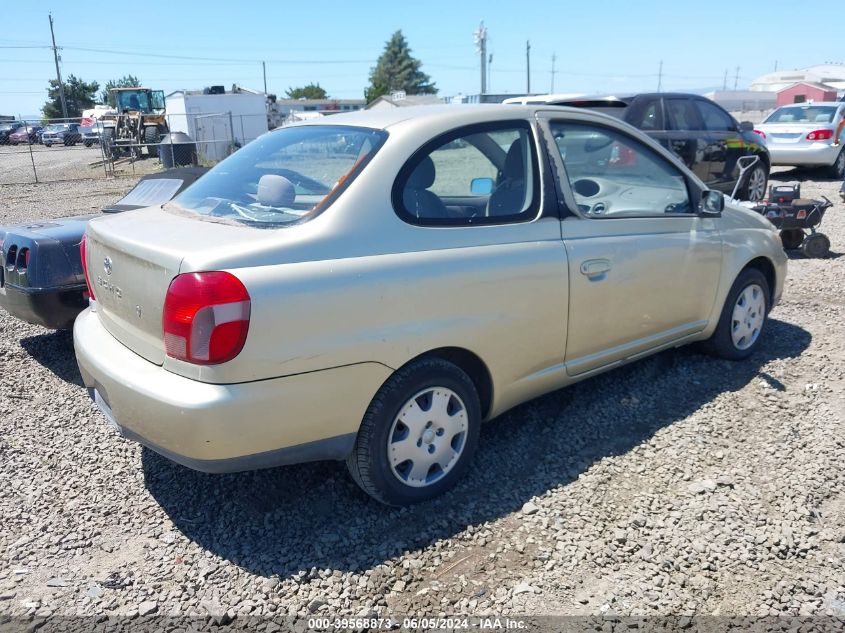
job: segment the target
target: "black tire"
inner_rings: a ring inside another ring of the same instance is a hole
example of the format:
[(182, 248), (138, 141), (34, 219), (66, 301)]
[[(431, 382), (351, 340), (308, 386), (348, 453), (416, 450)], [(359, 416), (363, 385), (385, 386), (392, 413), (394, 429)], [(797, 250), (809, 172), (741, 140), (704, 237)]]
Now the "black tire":
[(835, 179), (841, 179), (845, 178), (845, 147), (842, 148), (832, 166), (828, 170), (831, 177)]
[(51, 143), (47, 142), (49, 143), (44, 143), (45, 147), (49, 147), (48, 148), (52, 146), (52, 143)]
[[(357, 436), (353, 450), (347, 461), (348, 470), (358, 485), (368, 494), (380, 502), (390, 505), (404, 505), (426, 501), (447, 491), (465, 474), (478, 444), (481, 422), (480, 400), (475, 386), (467, 374), (454, 364), (432, 356), (415, 361), (394, 373), (380, 389), (368, 407)], [(460, 400), (450, 399), (446, 409), (456, 405), (456, 413), (463, 410), (466, 429), (447, 442), (449, 435), (434, 431), (430, 421), (421, 429), (417, 444), (424, 462), (428, 459), (424, 454), (426, 447), (433, 453), (438, 436), (444, 438), (442, 446), (450, 443), (454, 450), (456, 438), (461, 448), (455, 461), (438, 475), (435, 465), (429, 468), (425, 477), (433, 476), (431, 483), (415, 486), (403, 482), (398, 474), (403, 465), (413, 467), (413, 460), (391, 466), (388, 449), (392, 431), (394, 437), (412, 437), (417, 433), (408, 426), (403, 425), (399, 417), (404, 408), (418, 406), (420, 411), (425, 412), (426, 389), (436, 393), (437, 388), (450, 391)], [(421, 443), (427, 432), (432, 434), (427, 444)]]
[(755, 202), (765, 198), (769, 174), (765, 164), (759, 161), (746, 175), (742, 186), (739, 193), (740, 199)]
[(785, 229), (780, 232), (781, 241), (785, 250), (791, 250), (799, 248), (804, 240), (806, 234), (804, 230), (799, 228), (794, 229)]
[[(766, 278), (761, 271), (755, 268), (746, 268), (737, 277), (728, 294), (720, 316), (718, 324), (712, 336), (704, 344), (705, 351), (720, 358), (731, 360), (742, 360), (750, 356), (758, 346), (768, 315), (770, 304), (771, 289)], [(763, 303), (762, 322), (752, 343), (746, 347), (741, 347), (735, 344), (732, 335), (734, 309), (740, 296), (745, 290), (755, 284), (763, 291)]]
[(809, 258), (824, 258), (828, 256), (830, 249), (830, 242), (826, 235), (819, 233), (815, 233), (806, 237), (800, 246), (803, 254)]
[(93, 141), (86, 141), (85, 140), (84, 145), (87, 149), (93, 146)]
[(153, 126), (144, 127), (144, 143), (147, 144), (147, 149), (149, 156), (154, 157), (158, 156), (158, 148), (156, 144), (158, 144), (160, 140), (160, 135), (157, 127)]
[(107, 160), (113, 158), (114, 152), (114, 128), (104, 128), (101, 133), (100, 142), (104, 156)]

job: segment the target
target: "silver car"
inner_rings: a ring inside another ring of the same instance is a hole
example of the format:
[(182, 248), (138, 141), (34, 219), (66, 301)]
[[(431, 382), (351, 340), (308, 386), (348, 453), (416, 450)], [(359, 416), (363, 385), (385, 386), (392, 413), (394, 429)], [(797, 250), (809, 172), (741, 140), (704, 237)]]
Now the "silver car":
[(845, 114), (845, 102), (816, 102), (793, 104), (780, 107), (773, 111), (762, 123), (758, 124), (755, 131), (765, 137), (773, 165), (783, 165), (827, 168), (832, 178), (845, 178), (845, 150), (842, 144), (834, 145), (836, 128)]
[(620, 120), (586, 110), (519, 106), (432, 106), (337, 115), (272, 131), (233, 154), (167, 205), (91, 220), (82, 248), (92, 304), (74, 323), (74, 344), (84, 382), (107, 419), (119, 432), (182, 464), (209, 472), (237, 471), (319, 459), (344, 459), (361, 488), (384, 503), (403, 504), (425, 500), (452, 487), (468, 468), (484, 422), (529, 399), (659, 351), (697, 341), (722, 358), (744, 359), (758, 347), (768, 312), (781, 296), (787, 262), (776, 231), (766, 218), (733, 204), (708, 189), (667, 150)]

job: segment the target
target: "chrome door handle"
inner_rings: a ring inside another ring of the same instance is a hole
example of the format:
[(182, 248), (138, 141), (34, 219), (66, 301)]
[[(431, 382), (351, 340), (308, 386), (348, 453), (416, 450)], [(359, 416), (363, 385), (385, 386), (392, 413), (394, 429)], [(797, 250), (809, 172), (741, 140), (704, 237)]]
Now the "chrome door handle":
[(611, 270), (611, 262), (606, 259), (591, 259), (583, 262), (580, 267), (581, 273), (589, 277), (594, 277), (602, 275)]

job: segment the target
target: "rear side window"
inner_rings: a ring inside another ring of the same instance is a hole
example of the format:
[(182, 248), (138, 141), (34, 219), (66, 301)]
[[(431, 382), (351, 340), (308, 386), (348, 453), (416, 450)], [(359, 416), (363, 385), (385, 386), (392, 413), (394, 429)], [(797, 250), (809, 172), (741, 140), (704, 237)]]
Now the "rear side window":
[(324, 125), (288, 127), (266, 134), (250, 143), (212, 169), (166, 206), (226, 221), (266, 227), (282, 226), (308, 220), (327, 207), (360, 172), (382, 145), (387, 136), (384, 131), (366, 128)]
[(670, 98), (665, 100), (666, 110), (668, 121), (668, 128), (671, 130), (681, 131), (702, 129), (699, 122), (697, 112), (689, 99), (679, 98)]
[(705, 129), (709, 131), (736, 131), (736, 126), (731, 117), (714, 104), (700, 100), (695, 100), (694, 103), (704, 123)]
[(539, 211), (539, 176), (534, 139), (530, 125), (523, 121), (495, 124), (484, 124), (462, 128), (439, 137), (419, 150), (401, 170), (393, 189), (394, 209), (401, 218), (410, 223), (428, 225), (462, 225), (503, 223), (533, 219)]

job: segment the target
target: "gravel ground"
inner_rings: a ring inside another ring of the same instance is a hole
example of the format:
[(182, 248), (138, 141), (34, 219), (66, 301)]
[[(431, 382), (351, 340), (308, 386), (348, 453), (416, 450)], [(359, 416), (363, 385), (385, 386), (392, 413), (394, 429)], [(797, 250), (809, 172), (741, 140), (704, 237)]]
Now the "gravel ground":
[[(36, 182), (36, 174), (39, 183), (45, 183), (72, 180), (86, 181), (89, 190), (97, 189), (99, 184), (90, 180), (99, 178), (100, 184), (105, 181), (106, 173), (102, 164), (102, 153), (98, 145), (87, 148), (83, 145), (65, 146), (61, 145), (49, 147), (33, 144), (32, 146), (24, 145), (0, 145), (0, 185), (17, 184), (31, 184)], [(116, 161), (114, 166), (115, 176), (132, 176), (145, 174), (160, 168), (160, 160), (146, 158), (132, 163), (127, 160)]]
[[(87, 397), (74, 360), (70, 335), (26, 325), (0, 313), (0, 595), (0, 616), (194, 614), (226, 622), (236, 616), (507, 614), (732, 615), (845, 615), (845, 256), (845, 211), (832, 181), (814, 180), (818, 174), (780, 170), (778, 181), (802, 180), (804, 198), (824, 194), (837, 201), (822, 227), (832, 240), (833, 257), (821, 261), (792, 257), (784, 299), (772, 314), (759, 351), (745, 363), (720, 362), (689, 349), (674, 350), (546, 396), (511, 411), (485, 428), (471, 475), (451, 494), (419, 507), (390, 510), (359, 492), (339, 463), (322, 463), (218, 477), (189, 471), (113, 434)], [(133, 184), (130, 180), (0, 189), (0, 221), (81, 213), (114, 199)]]

